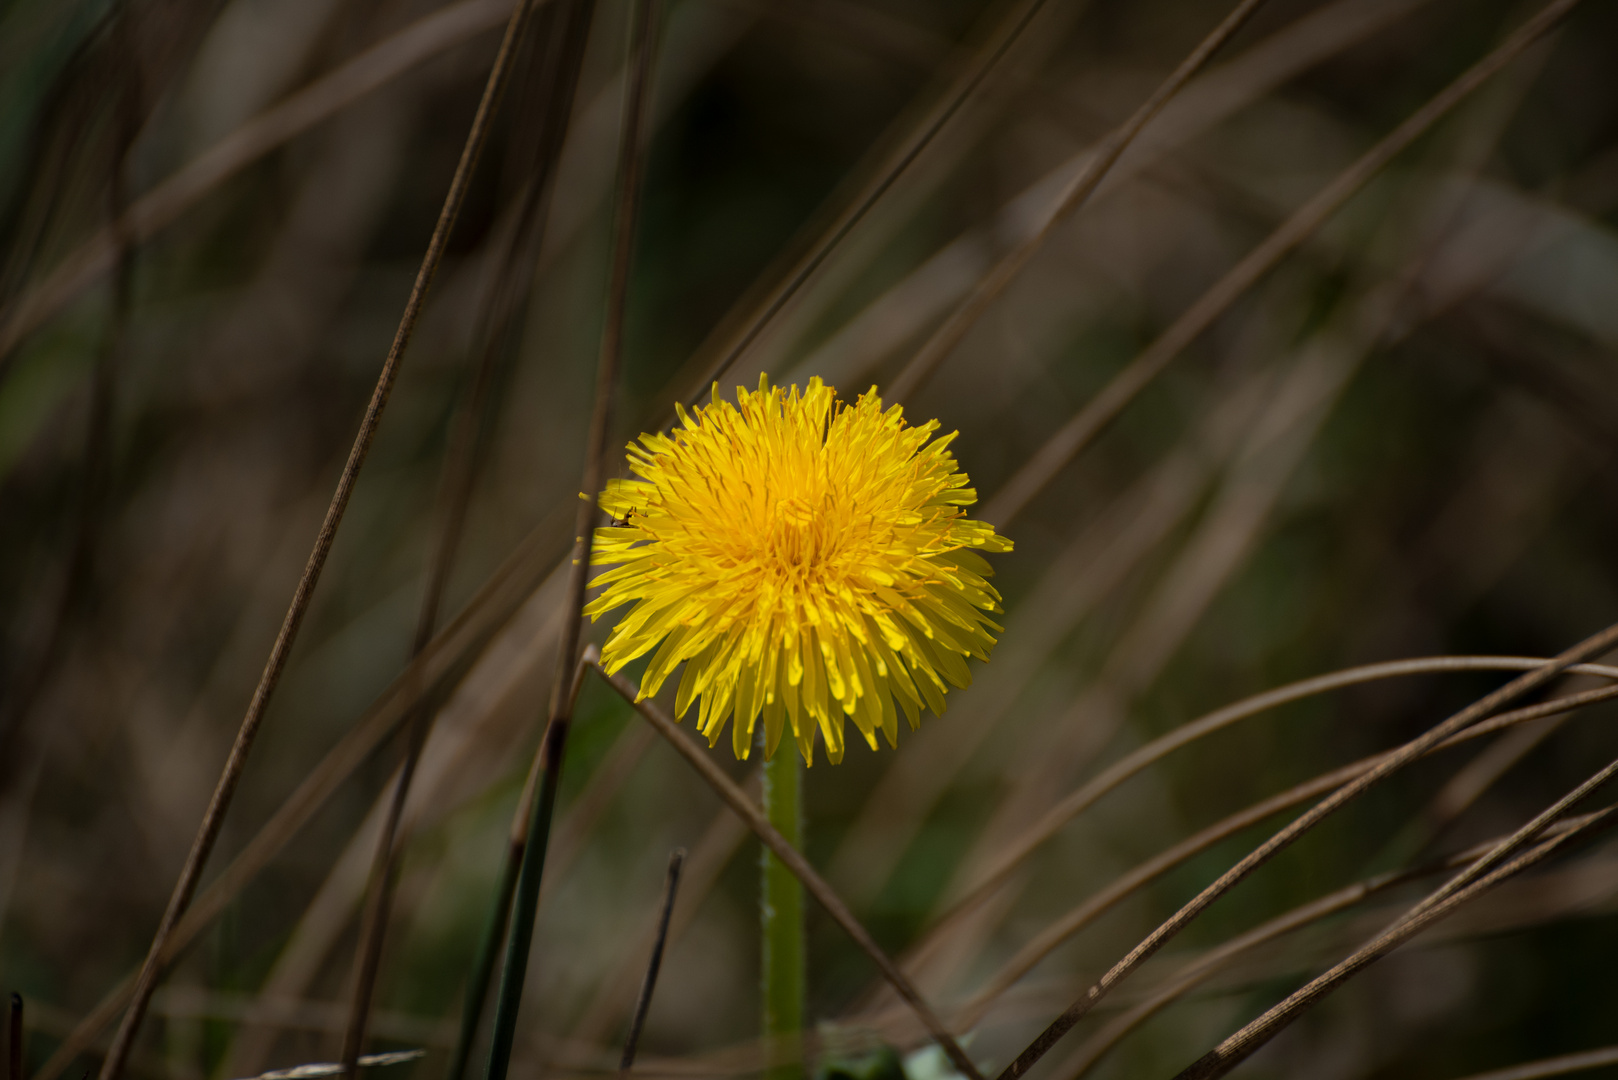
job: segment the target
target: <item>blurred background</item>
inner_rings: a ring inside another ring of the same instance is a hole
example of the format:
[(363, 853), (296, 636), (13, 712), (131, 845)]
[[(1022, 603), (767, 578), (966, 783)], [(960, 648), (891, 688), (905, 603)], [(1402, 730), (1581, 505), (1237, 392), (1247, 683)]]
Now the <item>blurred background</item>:
[[(1020, 497), (1006, 486), (1097, 392), (1304, 202), (1538, 9), (1522, 0), (1270, 0), (1161, 114), (905, 405), (913, 420), (938, 419), (1013, 553), (994, 559), (1007, 627), (992, 662), (901, 744), (808, 771), (808, 856), (995, 1070), (1141, 937), (1286, 819), (1267, 815), (1144, 881), (1071, 935), (1062, 920), (1148, 860), (1264, 798), (1412, 737), (1505, 680), (1487, 670), (1404, 676), (1315, 696), (1254, 717), (1162, 759), (1062, 827), (967, 917), (930, 929), (1055, 802), (1145, 742), (1244, 696), (1356, 664), (1444, 654), (1554, 655), (1618, 614), (1618, 6), (1591, 0), (1453, 111), (1233, 302), (1077, 457)], [(460, 154), (511, 0), (7, 0), (0, 4), (0, 987), (26, 996), (28, 1074), (77, 1077), (96, 1068), (112, 1029), (94, 1024), (82, 1051), (63, 1043), (143, 958), (341, 470)], [(561, 31), (537, 14), (347, 516), (204, 880), (199, 919), (141, 1029), (130, 1076), (229, 1080), (338, 1054), (368, 867), (393, 773), (413, 635), (446, 519), (458, 522), (428, 694), (438, 715), (405, 816), (408, 833), (372, 1027), (372, 1049), (427, 1048), (388, 1077), (440, 1077), (548, 696), (605, 299), (628, 4), (597, 0), (570, 108), (547, 90)], [(797, 263), (916, 138), (1028, 4), (977, 0), (673, 0), (665, 10), (613, 446), (663, 424)], [(1185, 0), (1051, 0), (726, 376), (723, 386), (824, 377), (848, 396), (887, 384), (1005, 253), (1038, 229), (1089, 149), (1137, 106), (1227, 10)], [(646, 958), (669, 849), (691, 851), (639, 1069), (673, 1075), (743, 1075), (758, 1070), (757, 844), (695, 773), (606, 687), (587, 681), (568, 753), (515, 1066), (521, 1077), (611, 1072)], [(1383, 926), (1432, 883), (1393, 890), (1246, 951), (1115, 1042), (1106, 1029), (1222, 942), (1347, 884), (1508, 832), (1618, 753), (1613, 708), (1600, 706), (1439, 753), (1358, 801), (1219, 902), (1045, 1059), (1040, 1073), (1168, 1077)], [(1349, 983), (1254, 1059), (1245, 1076), (1446, 1077), (1609, 1044), (1618, 1012), (1618, 848), (1596, 841), (1490, 894)], [(823, 1062), (926, 1041), (840, 929), (811, 906), (811, 1005)], [(543, 171), (558, 112), (570, 119), (552, 171)], [(711, 754), (741, 782), (752, 773), (723, 744)]]

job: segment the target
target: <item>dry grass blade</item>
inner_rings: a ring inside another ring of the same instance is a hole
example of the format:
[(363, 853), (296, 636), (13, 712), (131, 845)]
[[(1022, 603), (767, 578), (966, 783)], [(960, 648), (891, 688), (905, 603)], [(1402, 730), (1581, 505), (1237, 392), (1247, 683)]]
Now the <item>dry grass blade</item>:
[[(550, 829), (568, 725), (551, 722), (542, 736), (514, 817), (495, 907), (484, 941), (485, 952), (476, 961), (455, 1060), (464, 1067), (463, 1047), (468, 1054), (482, 1008), (482, 990), (493, 967), (493, 958), (504, 940), (499, 994), (486, 1077), (503, 1077), (508, 1069), (520, 1006)], [(557, 692), (558, 701), (552, 711), (570, 718), (581, 688), (585, 666), (581, 661), (568, 684), (569, 689)]]
[[(1040, 933), (1026, 943), (987, 980), (955, 1018), (958, 1026), (973, 1027), (1000, 997), (1060, 945), (1147, 884), (1217, 844), (1285, 810), (1333, 791), (1374, 769), (1388, 755), (1374, 755), (1307, 780), (1233, 814), (1197, 832), (1110, 882), (1107, 886), (1046, 926)], [(1446, 749), (1525, 723), (1618, 698), (1618, 685), (1554, 699), (1540, 704), (1499, 714), (1452, 736), (1432, 749)]]
[[(1173, 101), (1104, 178), (1097, 193), (1104, 196), (1162, 162), (1172, 152), (1324, 60), (1336, 56), (1425, 5), (1431, 0), (1335, 0), (1280, 30), (1199, 79)], [(943, 319), (989, 271), (998, 236), (1026, 237), (1046, 217), (1053, 199), (1090, 160), (1090, 153), (1075, 154), (1000, 208), (992, 224), (956, 238), (864, 310), (791, 369), (790, 379), (821, 373), (834, 382), (856, 384), (866, 379), (877, 363)]]
[(1115, 986), (1154, 954), (1211, 903), (1335, 811), (1388, 776), (1421, 757), (1453, 735), (1479, 722), (1510, 702), (1542, 686), (1573, 665), (1606, 652), (1618, 644), (1618, 624), (1584, 640), (1552, 660), (1481, 699), (1390, 754), (1362, 776), (1344, 785), (1246, 856), (1151, 933), (1036, 1038), (1002, 1073), (1002, 1080), (1011, 1080), (1024, 1074)]
[(656, 934), (620, 1062), (620, 1072), (626, 1073), (632, 1067), (656, 983), (668, 934), (669, 924), (679, 884), (681, 870), (687, 853), (682, 847), (671, 853), (667, 871), (664, 893), (661, 903)]
[(461, 0), (414, 22), (251, 120), (133, 203), (119, 221), (65, 258), (55, 271), (11, 305), (0, 324), (0, 378), (4, 377), (8, 363), (21, 341), (117, 264), (120, 232), (136, 245), (150, 239), (229, 178), (269, 152), (427, 60), (499, 25), (512, 11), (512, 0)]
[(1605, 1048), (1560, 1056), (1469, 1076), (1463, 1080), (1540, 1080), (1618, 1063), (1618, 1045)]
[[(975, 884), (938, 919), (931, 933), (936, 933), (972, 909), (1004, 882), (1031, 854), (1069, 822), (1127, 780), (1193, 742), (1251, 717), (1292, 702), (1352, 686), (1398, 677), (1464, 671), (1532, 670), (1545, 662), (1541, 659), (1512, 657), (1461, 657), (1423, 658), (1366, 665), (1303, 680), (1237, 702), (1184, 725), (1125, 756), (1051, 808), (1047, 814), (1029, 828)], [(1568, 670), (1618, 680), (1618, 667), (1582, 663)]]
[(938, 1016), (810, 863), (780, 835), (744, 793), (698, 748), (682, 734), (677, 725), (653, 702), (640, 699), (638, 687), (620, 676), (609, 675), (599, 666), (599, 657), (592, 648), (585, 658), (628, 703), (657, 729), (795, 876), (864, 952), (943, 1049), (957, 1069), (972, 1080), (983, 1080), (980, 1072)]
[(810, 252), (805, 255), (756, 310), (743, 329), (706, 372), (685, 399), (688, 406), (696, 406), (718, 380), (736, 364), (769, 325), (914, 162), (930, 146), (1021, 37), (1047, 0), (1019, 0), (963, 73), (947, 91), (942, 102), (924, 118), (919, 127), (838, 215)]
[[(550, 40), (545, 42), (549, 69), (535, 169), (522, 196), (517, 225), (504, 252), (502, 270), (491, 291), (483, 325), (483, 348), (471, 389), (459, 405), (450, 444), (446, 451), (440, 485), (440, 524), (412, 645), (412, 661), (427, 647), (436, 629), (438, 613), (463, 532), (479, 459), (480, 425), (492, 387), (505, 323), (515, 310), (531, 276), (525, 272), (538, 252), (552, 177), (563, 146), (590, 22), (578, 3), (548, 5)], [(403, 762), (377, 843), (357, 951), (350, 1013), (341, 1056), (345, 1075), (354, 1076), (363, 1045), (390, 912), (400, 822), (434, 717), (426, 701), (415, 707)]]
[[(529, 834), (534, 800), (545, 767), (546, 745), (543, 739), (533, 758), (511, 822), (502, 865), (494, 893), (494, 902), (481, 939), (464, 995), (460, 1028), (446, 1075), (452, 1080), (461, 1080), (467, 1069), (487, 998), (491, 978), (507, 932)], [(582, 666), (574, 679), (569, 700), (576, 702), (583, 670)]]
[[(0, 792), (8, 789), (21, 763), (33, 756), (25, 729), (32, 706), (68, 650), (70, 622), (83, 604), (93, 573), (113, 464), (112, 424), (119, 369), (124, 365), (131, 309), (134, 271), (133, 240), (123, 224), (127, 199), (128, 173), (127, 160), (138, 131), (141, 112), (139, 87), (131, 60), (118, 63), (115, 145), (107, 201), (112, 264), (116, 269), (112, 292), (112, 308), (100, 347), (96, 351), (85, 440), (77, 522), (65, 565), (59, 596), (47, 624), (38, 636), (39, 646), (0, 703)], [(128, 18), (116, 18), (112, 32), (124, 45), (129, 35)], [(0, 351), (0, 379), (3, 375), (3, 351)]]
[(1003, 527), (1022, 512), (1041, 489), (1183, 351), (1278, 262), (1317, 231), (1338, 209), (1402, 152), (1571, 13), (1580, 0), (1553, 0), (1507, 39), (1413, 113), (1314, 196), (1212, 286), (1035, 453), (983, 508), (983, 518)]
[[(1062, 1080), (1077, 1080), (1131, 1031), (1242, 956), (1255, 948), (1359, 904), (1377, 894), (1419, 878), (1475, 862), (1493, 847), (1492, 841), (1431, 863), (1371, 877), (1290, 910), (1196, 957), (1167, 980), (1164, 987), (1105, 1026), (1055, 1071)], [(1556, 835), (1594, 820), (1593, 814), (1557, 823), (1553, 828)]]
[[(1238, 381), (1182, 440), (1179, 446), (1096, 515), (1051, 563), (1020, 605), (1008, 617), (1003, 644), (974, 683), (974, 693), (920, 730), (904, 753), (895, 758), (840, 841), (827, 873), (856, 905), (873, 901), (885, 869), (890, 873), (952, 781), (972, 760), (1010, 714), (1018, 694), (1052, 657), (1059, 642), (1126, 582), (1192, 513), (1216, 470), (1237, 449), (1237, 435), (1264, 399), (1270, 379), (1254, 376)], [(956, 896), (954, 882), (941, 898), (946, 904)]]
[(371, 399), (306, 566), (170, 900), (136, 982), (131, 1002), (101, 1070), (101, 1080), (117, 1080), (159, 978), (168, 939), (189, 905), (204, 866), (216, 840), (253, 743), (287, 659), (386, 406), (403, 357), (467, 191), (499, 101), (530, 6), (527, 0), (521, 0), (510, 18), (432, 236)]
[[(719, 877), (749, 834), (745, 825), (729, 808), (721, 806), (694, 845), (682, 871), (682, 886), (679, 900), (671, 917), (668, 940), (671, 945), (679, 941), (695, 920), (701, 904), (718, 883)], [(639, 949), (626, 951), (616, 969), (600, 980), (593, 999), (574, 1028), (573, 1037), (586, 1044), (597, 1044), (605, 1040), (634, 994), (636, 981), (641, 976), (640, 955), (653, 944), (648, 935)], [(756, 768), (742, 784), (745, 797), (756, 806), (761, 792), (761, 776)], [(641, 727), (656, 739), (656, 729)]]
[(7, 1080), (24, 1080), (23, 1036), (24, 1002), (20, 993), (14, 992), (10, 995), (8, 1006)]
[(1542, 835), (1571, 809), (1588, 797), (1618, 774), (1618, 760), (1614, 760), (1485, 853), (1463, 871), (1413, 908), (1405, 919), (1413, 919), (1462, 890)]
[(1381, 935), (1270, 1010), (1177, 1075), (1176, 1080), (1210, 1080), (1223, 1075), (1249, 1057), (1305, 1011), (1363, 969), (1429, 925), (1495, 885), (1526, 870), (1577, 839), (1614, 819), (1618, 807), (1596, 813), (1584, 822), (1503, 865), (1497, 863), (1533, 841), (1542, 832), (1551, 815), (1562, 812), (1618, 772), (1617, 759), (1460, 874), (1430, 895)]
[(890, 385), (887, 392), (893, 400), (905, 401), (924, 383), (1045, 242), (1052, 232), (1080, 208), (1143, 129), (1206, 63), (1242, 27), (1265, 0), (1242, 0), (1191, 52), (1126, 122), (1106, 137), (1065, 190), (1052, 213), (1037, 231), (1005, 255), (933, 334)]
[[(619, 147), (611, 272), (595, 386), (576, 521), (576, 540), (568, 584), (549, 719), (540, 743), (543, 767), (533, 799), (515, 894), (486, 1075), (491, 1080), (504, 1080), (509, 1066), (527, 969), (554, 804), (576, 693), (579, 675), (578, 653), (594, 536), (596, 494), (603, 485), (614, 404), (622, 362), (623, 339), (645, 159), (644, 134), (653, 82), (653, 64), (657, 46), (658, 0), (637, 0), (631, 22), (629, 62), (633, 77), (624, 97)], [(584, 13), (593, 10), (592, 0), (580, 0)]]
[[(550, 528), (542, 525), (529, 535), (452, 622), (395, 681), (372, 708), (327, 754), (228, 866), (199, 895), (174, 930), (160, 962), (165, 965), (173, 961), (283, 849), (344, 782), (427, 694), (434, 692), (458, 672), (536, 589), (553, 559), (543, 551)], [(130, 1001), (135, 983), (131, 973), (83, 1017), (42, 1066), (36, 1080), (55, 1080)]]

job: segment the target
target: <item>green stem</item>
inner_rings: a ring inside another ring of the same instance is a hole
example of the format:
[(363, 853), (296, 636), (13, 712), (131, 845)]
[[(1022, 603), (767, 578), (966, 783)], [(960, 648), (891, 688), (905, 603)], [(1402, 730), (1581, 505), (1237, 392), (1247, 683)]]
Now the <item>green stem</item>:
[[(506, 1080), (515, 1037), (538, 904), (561, 764), (570, 725), (569, 715), (557, 715), (547, 727), (542, 750), (543, 762), (530, 812), (498, 994), (485, 1080)], [(571, 702), (562, 697), (571, 714)]]
[(460, 1030), (446, 1075), (446, 1080), (464, 1080), (486, 1003), (496, 959), (505, 940), (525, 844), (513, 841), (501, 871), (501, 877), (496, 889), (495, 901), (478, 950), (472, 975), (467, 985)]
[[(783, 1062), (765, 1071), (766, 1080), (798, 1080), (803, 1075), (800, 1037), (804, 1019), (806, 987), (804, 908), (802, 883), (767, 848), (763, 851), (761, 901), (763, 1033), (769, 1060)], [(770, 823), (796, 848), (802, 849), (803, 819), (800, 781), (802, 766), (790, 739), (786, 739), (763, 769), (763, 809)]]

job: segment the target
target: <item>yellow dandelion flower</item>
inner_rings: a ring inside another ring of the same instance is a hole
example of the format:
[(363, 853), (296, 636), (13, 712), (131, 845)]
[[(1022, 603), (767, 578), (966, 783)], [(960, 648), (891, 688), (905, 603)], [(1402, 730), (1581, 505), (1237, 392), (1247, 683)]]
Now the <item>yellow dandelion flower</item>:
[(896, 404), (885, 411), (874, 387), (850, 406), (817, 377), (804, 389), (739, 389), (736, 405), (718, 400), (693, 414), (680, 409), (680, 425), (669, 435), (643, 435), (627, 449), (634, 479), (610, 481), (599, 504), (620, 523), (596, 531), (593, 564), (616, 567), (593, 580), (606, 590), (585, 609), (593, 619), (624, 604), (635, 604), (610, 633), (601, 660), (610, 673), (657, 647), (641, 683), (641, 697), (652, 696), (683, 661), (675, 710), (681, 717), (700, 697), (699, 728), (713, 746), (734, 711), (733, 744), (738, 758), (747, 757), (757, 719), (764, 718), (766, 756), (772, 756), (788, 723), (804, 759), (811, 764), (817, 729), (834, 764), (844, 756), (844, 717), (851, 718), (874, 750), (878, 730), (897, 745), (896, 700), (914, 730), (922, 707), (943, 713), (947, 683), (964, 689), (972, 681), (965, 658), (988, 659), (1000, 627), (985, 614), (999, 611), (999, 594), (985, 580), (993, 571), (978, 552), (1010, 552), (1012, 543), (963, 513), (977, 498), (948, 448), (955, 435), (933, 438), (938, 422), (910, 427)]

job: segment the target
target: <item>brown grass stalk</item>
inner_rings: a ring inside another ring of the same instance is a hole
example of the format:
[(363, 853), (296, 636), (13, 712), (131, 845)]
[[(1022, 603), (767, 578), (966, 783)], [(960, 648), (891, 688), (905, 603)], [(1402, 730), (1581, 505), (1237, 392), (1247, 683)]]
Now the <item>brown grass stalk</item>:
[[(1425, 5), (1431, 0), (1338, 0), (1313, 11), (1192, 82), (1140, 136), (1099, 185), (1097, 196), (1104, 196), (1159, 165), (1170, 152), (1247, 107), (1311, 67), (1338, 54)], [(992, 224), (962, 234), (867, 307), (791, 370), (791, 379), (821, 374), (838, 383), (861, 383), (880, 360), (947, 314), (989, 270), (992, 252), (999, 246), (998, 236), (1024, 237), (1040, 227), (1025, 223), (1031, 216), (1041, 223), (1051, 213), (1053, 193), (1087, 165), (1089, 150), (1072, 156), (1000, 208)]]
[[(700, 905), (718, 883), (721, 874), (749, 834), (745, 823), (727, 807), (721, 807), (693, 846), (682, 874), (682, 890), (671, 919), (668, 935), (669, 945), (677, 943), (695, 920)], [(634, 990), (635, 980), (640, 974), (639, 956), (652, 944), (649, 934), (638, 943), (639, 949), (626, 952), (611, 972), (599, 981), (596, 991), (573, 1030), (573, 1038), (587, 1044), (602, 1043), (618, 1021)], [(758, 804), (761, 776), (756, 768), (741, 785), (745, 797), (754, 805)], [(655, 728), (641, 728), (656, 738)]]
[(1108, 504), (1051, 563), (1006, 621), (1006, 632), (993, 660), (974, 679), (973, 693), (921, 728), (885, 771), (831, 858), (828, 874), (855, 904), (870, 902), (951, 781), (969, 763), (1012, 709), (1020, 692), (1050, 658), (1063, 638), (1113, 594), (1192, 512), (1219, 463), (1235, 451), (1238, 431), (1249, 421), (1270, 383), (1263, 376), (1245, 381), (1206, 412), (1195, 431), (1184, 436), (1179, 447)]
[[(1068, 939), (1146, 885), (1213, 846), (1281, 812), (1335, 790), (1373, 770), (1388, 755), (1373, 755), (1317, 776), (1249, 806), (1197, 832), (1109, 883), (1106, 887), (1055, 920), (1023, 946), (992, 975), (955, 1017), (957, 1026), (973, 1027), (1003, 994)], [(1451, 736), (1433, 750), (1448, 749), (1510, 727), (1618, 698), (1618, 685), (1565, 697), (1501, 714)]]
[(670, 743), (793, 874), (870, 959), (945, 1052), (958, 1070), (972, 1080), (983, 1080), (980, 1072), (936, 1013), (810, 863), (776, 831), (763, 814), (713, 761), (687, 738), (655, 702), (640, 699), (638, 687), (622, 676), (608, 675), (599, 663), (599, 655), (592, 650), (585, 660)]
[(551, 820), (575, 699), (570, 690), (578, 681), (580, 643), (597, 513), (597, 495), (604, 483), (614, 407), (622, 363), (628, 296), (645, 167), (645, 133), (650, 107), (660, 8), (658, 0), (635, 0), (629, 49), (630, 82), (623, 98), (613, 221), (612, 258), (605, 314), (575, 527), (576, 537), (565, 602), (549, 718), (540, 743), (544, 765), (533, 799), (502, 971), (487, 1072), (488, 1080), (504, 1080), (509, 1064), (527, 970)]
[[(929, 935), (936, 934), (980, 903), (1061, 828), (1127, 780), (1193, 742), (1245, 720), (1290, 703), (1353, 686), (1392, 678), (1465, 671), (1530, 671), (1546, 661), (1533, 658), (1462, 656), (1422, 658), (1365, 665), (1303, 680), (1250, 697), (1189, 722), (1130, 753), (1054, 805), (1021, 836), (1004, 849), (998, 860), (939, 917)], [(1618, 667), (1583, 663), (1568, 670), (1618, 680)]]
[(740, 328), (684, 398), (687, 407), (696, 406), (716, 383), (747, 353), (771, 322), (787, 307), (836, 249), (840, 247), (908, 169), (931, 146), (1021, 38), (1047, 0), (1018, 0), (975, 52), (937, 102), (903, 138), (865, 183), (833, 218), (808, 251), (788, 271), (781, 282), (765, 294), (748, 315), (740, 319)]
[(1061, 223), (1071, 217), (1090, 197), (1118, 159), (1176, 94), (1205, 66), (1214, 54), (1248, 21), (1264, 0), (1242, 0), (1187, 56), (1122, 125), (1105, 137), (1064, 191), (1054, 211), (1031, 236), (1005, 254), (919, 350), (886, 390), (893, 400), (905, 401), (919, 389)]
[(1431, 751), (1445, 740), (1486, 718), (1510, 702), (1547, 684), (1573, 665), (1611, 650), (1618, 642), (1618, 624), (1589, 637), (1538, 668), (1523, 675), (1471, 705), (1389, 754), (1358, 778), (1347, 783), (1260, 845), (1153, 931), (1043, 1031), (1002, 1073), (1002, 1080), (1020, 1077), (1121, 981), (1129, 976), (1209, 905), (1335, 811), (1382, 780)]
[[(197, 897), (171, 936), (161, 962), (169, 965), (229, 905), (246, 885), (275, 858), (334, 793), (427, 694), (438, 694), (462, 673), (491, 638), (540, 587), (548, 568), (554, 574), (554, 557), (545, 552), (554, 539), (555, 522), (547, 521), (531, 531), (457, 616), (390, 685), (366, 714), (335, 744), (234, 859)], [(38, 1072), (36, 1080), (53, 1080), (94, 1043), (96, 1036), (129, 1002), (133, 988), (133, 973), (112, 989), (67, 1035)]]
[[(1143, 1001), (1108, 1023), (1054, 1071), (1059, 1080), (1077, 1080), (1134, 1029), (1238, 959), (1258, 947), (1355, 906), (1376, 895), (1419, 878), (1469, 865), (1485, 855), (1498, 841), (1489, 841), (1455, 854), (1414, 867), (1376, 875), (1299, 906), (1195, 957), (1164, 981), (1164, 985)], [(1592, 822), (1597, 815), (1586, 815), (1556, 823), (1549, 831), (1553, 836)]]
[(664, 894), (660, 904), (657, 928), (646, 971), (636, 1003), (620, 1062), (620, 1073), (627, 1074), (633, 1065), (654, 990), (668, 936), (669, 924), (677, 893), (681, 870), (687, 853), (682, 847), (671, 853), (667, 871)]
[(0, 380), (4, 376), (17, 345), (117, 264), (120, 232), (136, 245), (151, 239), (225, 181), (271, 151), (433, 57), (501, 24), (511, 12), (513, 0), (461, 0), (414, 22), (261, 113), (135, 201), (119, 221), (68, 255), (48, 276), (13, 303), (0, 322)]
[(1463, 1080), (1540, 1080), (1618, 1063), (1618, 1045), (1555, 1057), (1468, 1076)]
[[(489, 293), (483, 322), (482, 347), (471, 389), (459, 405), (440, 480), (440, 522), (411, 650), (412, 661), (428, 644), (434, 635), (443, 594), (458, 550), (480, 458), (481, 428), (507, 323), (526, 292), (543, 233), (544, 214), (571, 113), (589, 27), (588, 13), (577, 2), (547, 3), (544, 50), (547, 58), (541, 125), (534, 169), (521, 196), (518, 220), (504, 248), (501, 269)], [(434, 718), (434, 711), (425, 702), (414, 709), (404, 758), (377, 842), (356, 956), (349, 1017), (340, 1058), (346, 1076), (354, 1076), (365, 1039), (391, 906), (395, 866), (402, 841), (398, 833), (414, 776)]]
[(1291, 251), (1319, 230), (1345, 203), (1399, 155), (1567, 16), (1580, 0), (1553, 0), (1507, 39), (1413, 113), (1317, 193), (1213, 285), (1036, 452), (983, 508), (983, 517), (1003, 528), (1164, 369)]
[(1555, 820), (1618, 773), (1618, 760), (1614, 760), (1426, 897), (1379, 936), (1220, 1044), (1217, 1048), (1177, 1074), (1176, 1080), (1210, 1080), (1228, 1073), (1306, 1011), (1366, 967), (1434, 922), (1503, 881), (1525, 870), (1617, 816), (1618, 806), (1593, 814), (1585, 822), (1512, 858), (1517, 852), (1535, 842)]
[[(958, 870), (946, 897), (985, 865), (1013, 867), (1020, 861), (1005, 850), (1028, 835), (1026, 823), (1048, 814), (1051, 803), (1068, 784), (1069, 761), (1096, 751), (1123, 721), (1131, 700), (1157, 677), (1228, 577), (1246, 561), (1280, 492), (1363, 359), (1397, 332), (1408, 332), (1413, 316), (1411, 297), (1441, 238), (1453, 230), (1461, 198), (1446, 185), (1431, 195), (1418, 196), (1419, 208), (1393, 217), (1417, 219), (1416, 253), (1388, 283), (1373, 287), (1333, 321), (1339, 328), (1317, 332), (1287, 375), (1276, 375), (1267, 408), (1256, 414), (1218, 495), (1172, 565), (1163, 572), (1140, 617), (1126, 630), (1106, 660), (1094, 687), (1074, 702), (1055, 730), (1071, 732), (1058, 747), (1048, 744), (1025, 755), (1006, 769), (1008, 795)], [(1475, 172), (1538, 71), (1538, 65), (1521, 64), (1501, 92), (1466, 120), (1460, 164), (1469, 176)], [(964, 959), (974, 939), (989, 933), (993, 921), (974, 915), (971, 930), (949, 933), (949, 951)], [(911, 956), (938, 950), (946, 937), (933, 936)], [(1393, 222), (1381, 231), (1393, 232), (1401, 226)]]
[(529, 0), (521, 0), (513, 12), (423, 261), (361, 426), (303, 574), (179, 878), (136, 982), (131, 1002), (100, 1073), (101, 1080), (117, 1080), (159, 977), (167, 941), (188, 907), (227, 812), (254, 741), (280, 677), (389, 398), (398, 370), (467, 190), (500, 97), (529, 8)]
[(8, 1006), (7, 1072), (7, 1080), (25, 1080), (24, 1071), (23, 1039), (24, 1025), (24, 1002), (20, 993), (13, 992), (9, 995)]

